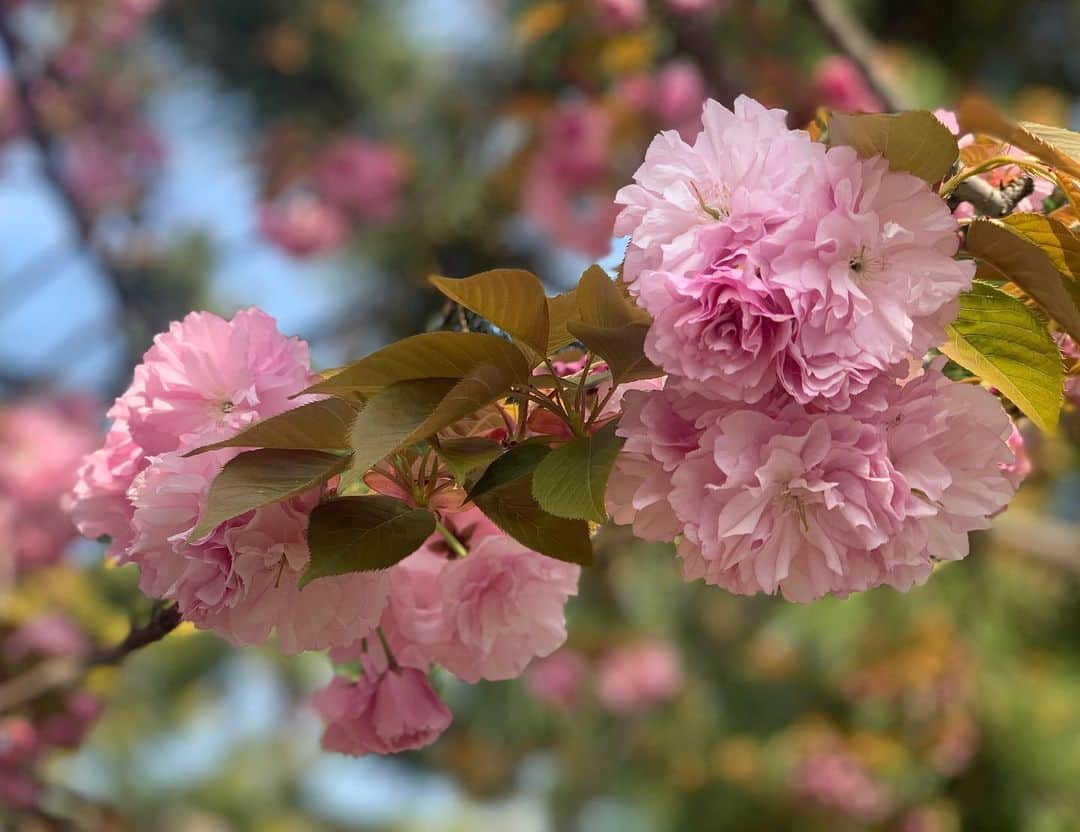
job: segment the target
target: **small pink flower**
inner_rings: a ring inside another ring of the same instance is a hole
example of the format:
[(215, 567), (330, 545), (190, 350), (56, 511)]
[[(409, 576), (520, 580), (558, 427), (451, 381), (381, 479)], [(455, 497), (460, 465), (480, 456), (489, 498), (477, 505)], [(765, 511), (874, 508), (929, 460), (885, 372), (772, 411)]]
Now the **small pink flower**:
[(523, 678), (526, 690), (539, 701), (553, 708), (569, 710), (578, 702), (585, 671), (585, 662), (582, 656), (576, 652), (564, 647), (546, 658), (535, 661), (526, 671)]
[(412, 668), (390, 668), (374, 680), (366, 676), (355, 683), (337, 675), (328, 687), (315, 695), (313, 702), (316, 709), (327, 723), (322, 742), (325, 749), (357, 756), (369, 754), (390, 754), (428, 746), (445, 731), (452, 719), (451, 713), (435, 692), (422, 672)]
[(728, 5), (731, 0), (667, 0), (667, 4), (671, 10), (677, 13), (688, 14), (698, 14), (717, 10)]
[(819, 103), (831, 109), (846, 113), (881, 113), (884, 109), (882, 102), (869, 86), (860, 69), (847, 56), (833, 55), (822, 61), (816, 68), (814, 74), (815, 94)]
[(345, 139), (332, 146), (323, 156), (318, 165), (317, 176), (320, 192), (331, 202), (369, 222), (385, 222), (393, 218), (400, 210), (400, 194), (406, 174), (406, 164), (403, 156), (395, 149), (361, 139)]
[[(678, 128), (691, 127), (701, 111), (702, 105), (706, 97), (705, 81), (696, 65), (686, 60), (673, 60), (662, 67), (656, 77), (653, 92), (653, 107), (657, 116), (663, 124)], [(696, 129), (689, 132), (691, 139)]]
[(264, 235), (281, 249), (297, 258), (309, 258), (338, 248), (344, 243), (348, 233), (347, 222), (338, 209), (320, 197), (305, 192), (295, 192), (279, 198), (273, 202), (262, 205), (259, 212), (260, 226)]
[(618, 715), (629, 715), (641, 713), (661, 705), (675, 697), (682, 689), (683, 677), (681, 664), (673, 646), (665, 641), (647, 641), (618, 648), (603, 659), (599, 666), (598, 697), (605, 708)]
[(798, 774), (797, 790), (802, 797), (828, 809), (835, 809), (869, 822), (881, 821), (891, 811), (893, 802), (887, 790), (871, 778), (859, 762), (842, 750), (814, 752), (805, 759)]

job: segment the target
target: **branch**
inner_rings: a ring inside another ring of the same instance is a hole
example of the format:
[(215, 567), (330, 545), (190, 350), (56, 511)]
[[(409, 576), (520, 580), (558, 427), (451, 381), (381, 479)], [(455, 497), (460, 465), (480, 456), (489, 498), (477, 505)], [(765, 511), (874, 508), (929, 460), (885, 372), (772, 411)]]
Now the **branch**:
[(974, 176), (963, 181), (954, 190), (949, 200), (950, 209), (960, 203), (965, 202), (970, 204), (981, 214), (993, 218), (1003, 217), (1011, 213), (1023, 199), (1032, 194), (1034, 190), (1034, 179), (1030, 176), (1025, 175), (1017, 178), (1004, 187), (999, 189), (980, 177)]
[(174, 603), (157, 607), (153, 613), (149, 622), (142, 627), (132, 628), (123, 641), (113, 647), (97, 651), (84, 660), (68, 657), (61, 657), (40, 662), (22, 674), (0, 685), (0, 713), (7, 712), (47, 694), (76, 684), (94, 667), (117, 665), (133, 652), (162, 639), (176, 628), (181, 620), (180, 611)]
[(871, 89), (890, 112), (904, 109), (904, 103), (898, 93), (881, 75), (875, 67), (874, 58), (877, 48), (871, 36), (855, 17), (849, 14), (842, 4), (833, 0), (803, 0), (803, 4), (836, 50), (843, 54), (857, 67)]

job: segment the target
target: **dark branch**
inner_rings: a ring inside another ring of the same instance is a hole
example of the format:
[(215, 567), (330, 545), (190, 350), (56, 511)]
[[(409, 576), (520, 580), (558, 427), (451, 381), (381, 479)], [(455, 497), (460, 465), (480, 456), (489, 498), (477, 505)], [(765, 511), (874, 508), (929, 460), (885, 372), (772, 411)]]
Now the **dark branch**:
[(180, 611), (175, 603), (156, 608), (149, 622), (144, 626), (132, 629), (124, 640), (114, 647), (97, 652), (87, 662), (88, 667), (118, 664), (129, 654), (164, 638), (178, 626), (182, 619)]
[(1032, 194), (1034, 190), (1034, 181), (1031, 176), (1023, 175), (999, 189), (980, 177), (974, 176), (965, 180), (958, 185), (951, 196), (949, 202), (951, 209), (963, 201), (972, 205), (978, 213), (993, 218), (1003, 217), (1011, 213), (1023, 199)]

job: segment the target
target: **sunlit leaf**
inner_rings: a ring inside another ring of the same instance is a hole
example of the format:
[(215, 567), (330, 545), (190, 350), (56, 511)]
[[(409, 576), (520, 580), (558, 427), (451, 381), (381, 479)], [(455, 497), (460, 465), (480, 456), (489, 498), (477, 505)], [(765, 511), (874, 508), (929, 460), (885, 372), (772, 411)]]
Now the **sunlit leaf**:
[(337, 373), (309, 388), (306, 392), (339, 395), (355, 395), (366, 398), (395, 383), (429, 378), (460, 379), (481, 365), (493, 365), (521, 381), (527, 377), (530, 367), (521, 350), (507, 340), (485, 333), (457, 332), (431, 332), (417, 335), (393, 343), (358, 361), (341, 368)]
[(996, 110), (990, 103), (980, 96), (970, 96), (963, 100), (957, 110), (957, 117), (962, 132), (985, 134), (997, 137), (1054, 167), (1066, 172), (1075, 177), (1080, 177), (1080, 156), (1076, 155), (1077, 150), (1074, 137), (1078, 134), (1056, 128), (1030, 123), (1019, 124), (1011, 121)]
[(348, 450), (350, 430), (358, 408), (356, 404), (334, 398), (308, 403), (250, 425), (231, 438), (190, 451), (184, 456), (191, 456), (226, 447), (333, 450)]
[(932, 183), (944, 178), (958, 157), (958, 146), (955, 136), (929, 111), (907, 111), (893, 114), (833, 114), (829, 122), (829, 140), (831, 145), (847, 145), (853, 147), (860, 156), (866, 158), (881, 155), (887, 160), (892, 170), (906, 171)]
[(1000, 220), (980, 219), (970, 224), (965, 245), (968, 252), (991, 265), (1032, 297), (1065, 329), (1076, 338), (1080, 338), (1080, 311), (1065, 282), (1071, 280), (1059, 270), (1057, 263), (1063, 263), (1073, 243), (1074, 235), (1058, 223), (1024, 214)]
[(344, 471), (349, 466), (349, 457), (312, 450), (259, 449), (242, 453), (227, 463), (211, 484), (203, 517), (189, 536), (194, 540), (204, 537), (223, 522), (251, 510), (299, 495)]
[(1045, 326), (1023, 303), (985, 284), (977, 283), (971, 292), (961, 296), (959, 315), (949, 328), (949, 341), (940, 348), (950, 358), (999, 390), (1044, 432), (1053, 433), (1056, 429), (1063, 396), (1063, 366), (1058, 348)]
[(589, 520), (599, 523), (606, 522), (607, 516), (604, 501), (605, 490), (612, 466), (624, 441), (615, 435), (616, 423), (612, 421), (592, 436), (578, 437), (553, 451), (540, 462), (533, 473), (533, 495), (543, 509), (559, 517)]
[(535, 275), (528, 271), (513, 269), (497, 269), (460, 279), (432, 276), (429, 281), (444, 295), (486, 319), (530, 349), (535, 363), (539, 363), (547, 354), (549, 335), (548, 305), (542, 284)]
[(1080, 311), (1080, 237), (1057, 219), (1039, 214), (1021, 213), (1006, 217), (1001, 222), (1009, 228), (1034, 244), (1049, 258), (1064, 279), (1063, 284), (1073, 301), (1074, 306)]
[(312, 511), (308, 531), (309, 563), (299, 582), (301, 589), (316, 578), (389, 568), (417, 550), (435, 530), (435, 518), (427, 509), (412, 509), (404, 503), (386, 496), (374, 495), (338, 498), (319, 505)]

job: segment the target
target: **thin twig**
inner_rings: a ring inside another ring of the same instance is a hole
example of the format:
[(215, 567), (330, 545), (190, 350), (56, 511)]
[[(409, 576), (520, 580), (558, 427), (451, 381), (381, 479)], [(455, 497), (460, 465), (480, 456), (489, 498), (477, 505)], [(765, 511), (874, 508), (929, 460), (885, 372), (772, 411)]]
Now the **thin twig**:
[(837, 51), (841, 52), (857, 67), (871, 89), (875, 93), (887, 110), (892, 111), (904, 109), (904, 103), (898, 92), (885, 80), (877, 69), (874, 62), (877, 47), (871, 36), (856, 18), (852, 16), (842, 4), (833, 0), (803, 0), (803, 4)]

